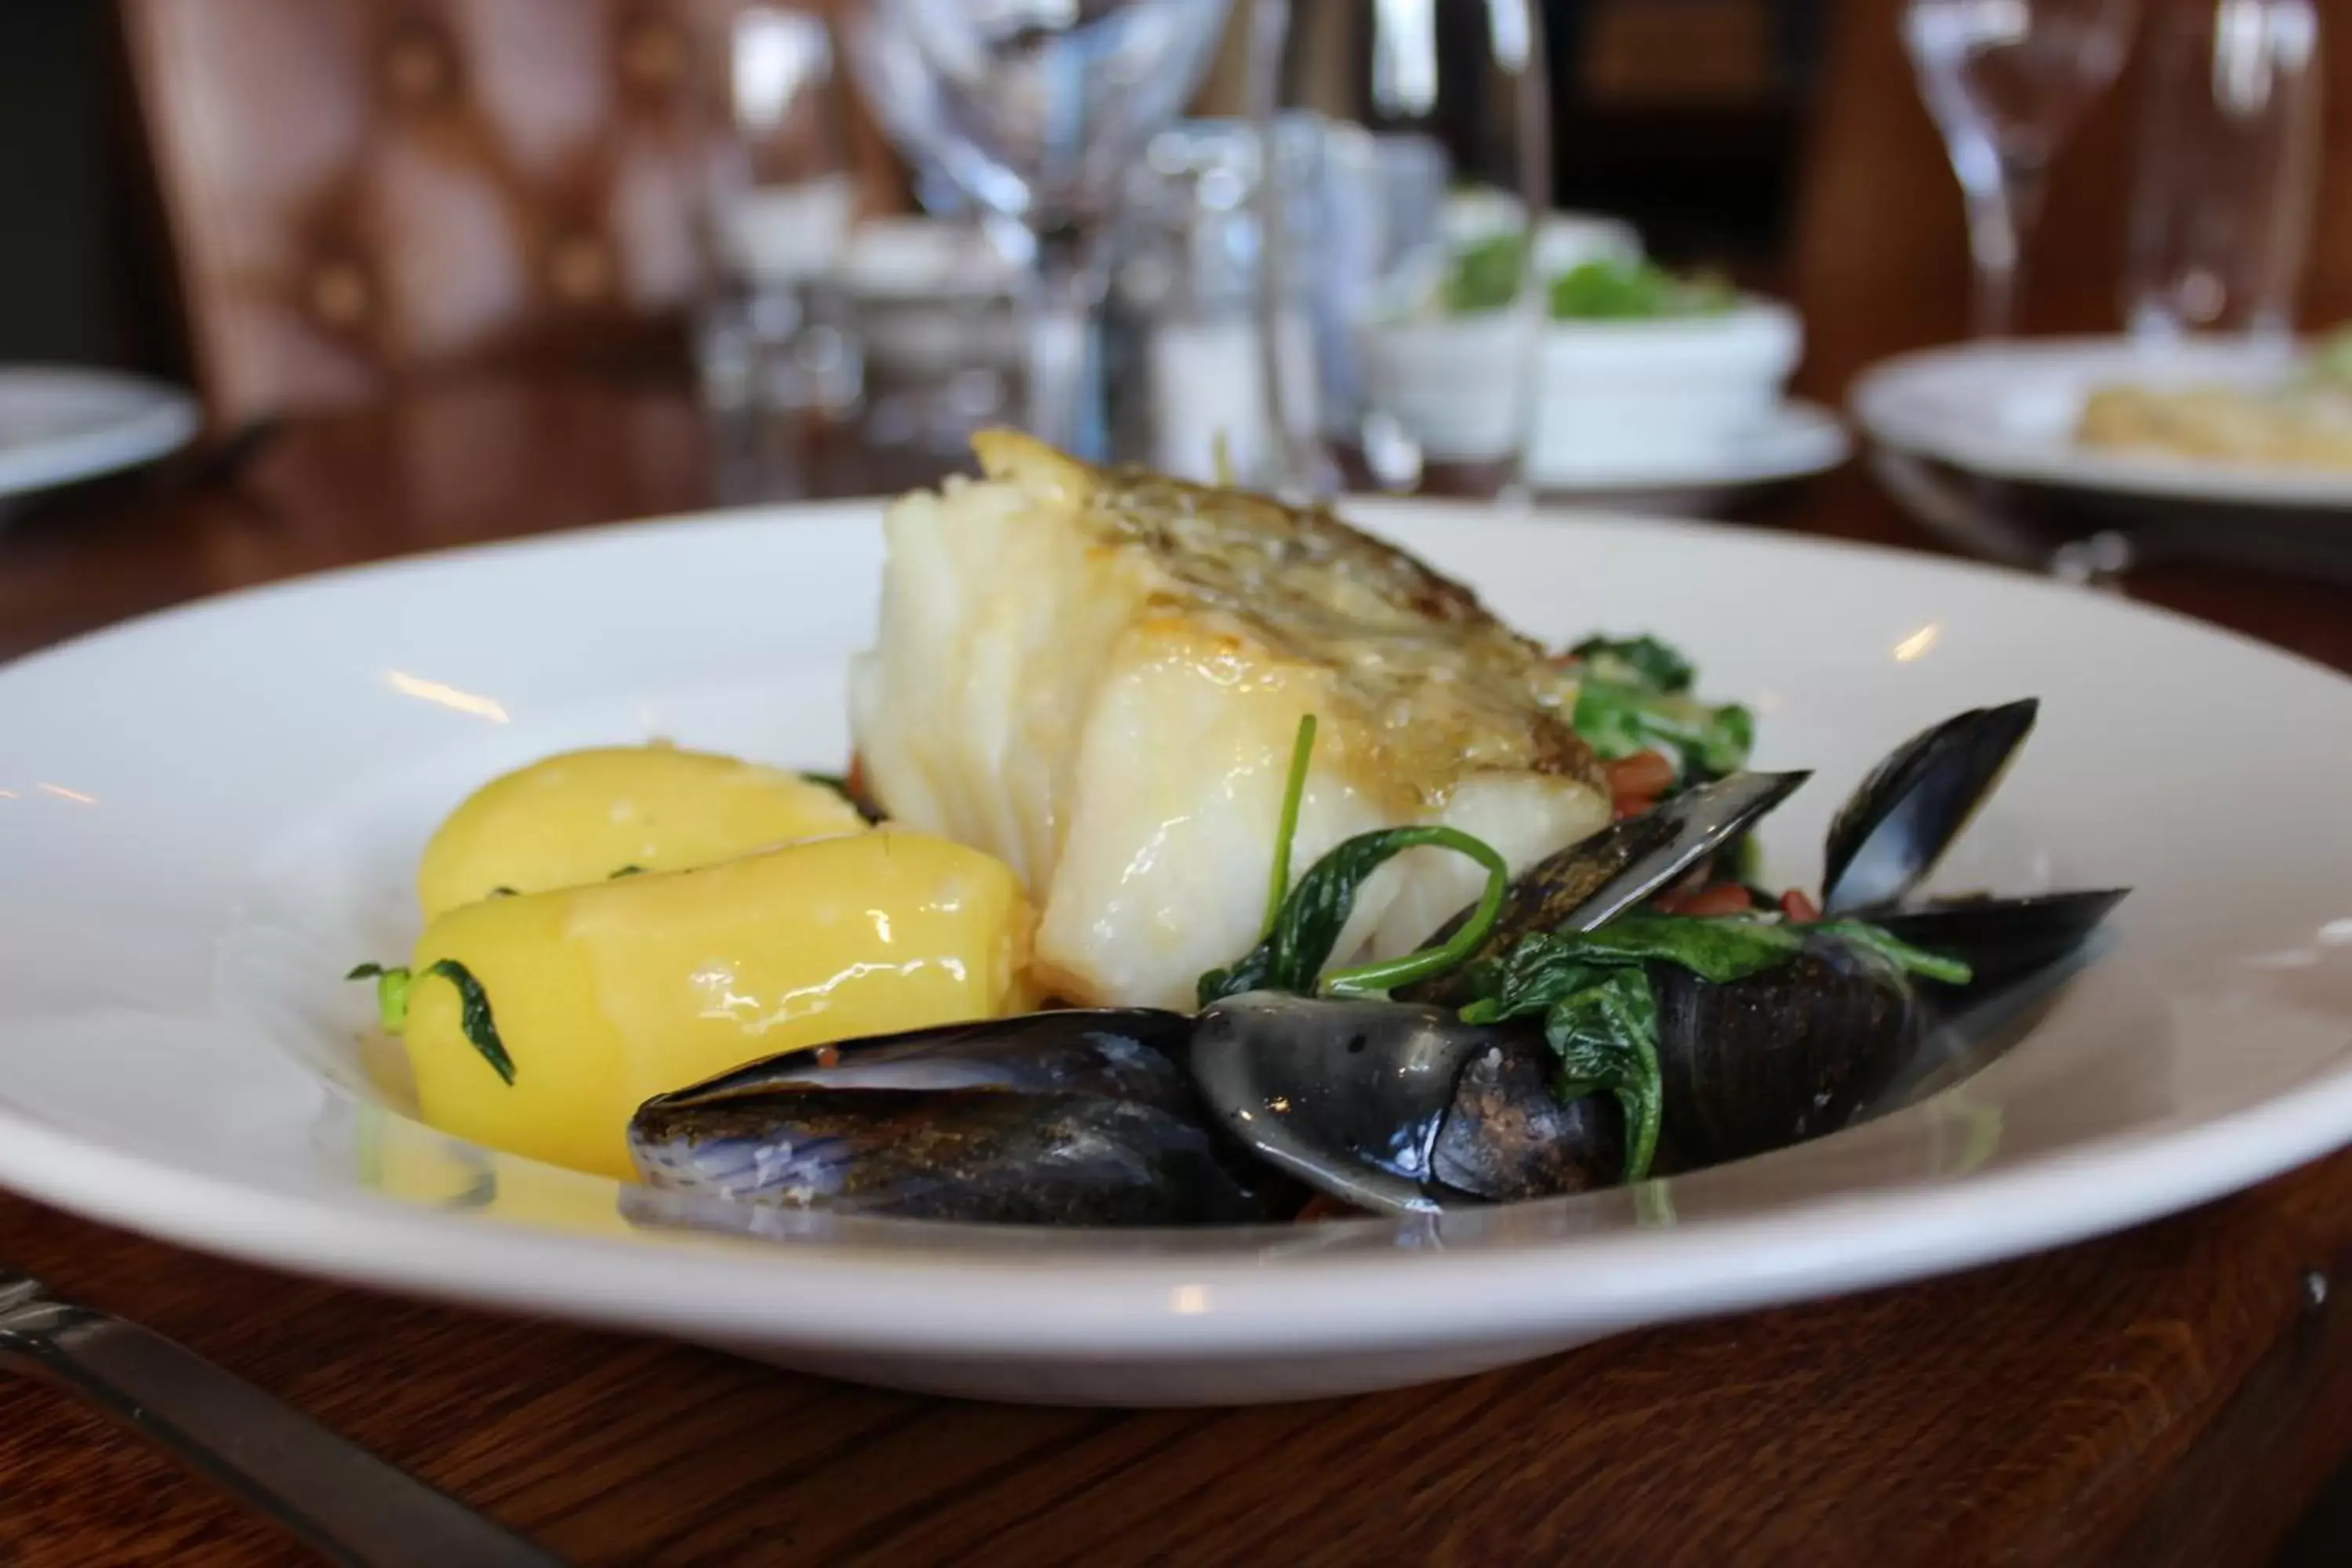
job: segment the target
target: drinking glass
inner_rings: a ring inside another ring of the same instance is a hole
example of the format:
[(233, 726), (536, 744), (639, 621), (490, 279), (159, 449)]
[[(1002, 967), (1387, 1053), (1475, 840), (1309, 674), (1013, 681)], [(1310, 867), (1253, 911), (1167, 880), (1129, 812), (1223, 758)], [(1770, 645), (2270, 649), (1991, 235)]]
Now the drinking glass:
[(1975, 280), (1972, 323), (1978, 336), (2003, 336), (2014, 331), (2023, 248), (2038, 220), (2050, 162), (2087, 108), (2113, 82), (2126, 57), (2136, 16), (2136, 0), (1907, 0), (1903, 31), (1928, 109), (1940, 128), (1965, 197)]
[(2147, 39), (2146, 89), (2130, 223), (2125, 295), (2126, 316), (2135, 335), (2162, 340), (2193, 331), (2237, 329), (2283, 348), (2289, 337), (2313, 220), (2321, 150), (2319, 20), (2313, 0), (2158, 0)]
[(856, 206), (856, 186), (846, 158), (844, 112), (829, 31), (821, 16), (785, 5), (751, 5), (732, 18), (719, 86), (728, 136), (710, 165), (706, 213), (715, 275), (698, 324), (697, 349), (706, 398), (717, 408), (810, 410), (840, 415), (855, 406), (862, 391), (862, 361), (835, 277)]
[[(1312, 495), (1345, 486), (1492, 495), (1522, 488), (1545, 304), (1537, 241), (1549, 206), (1551, 128), (1540, 7), (1531, 0), (1383, 0), (1378, 5), (1329, 5), (1318, 0), (1256, 0), (1252, 20), (1251, 110), (1264, 145), (1277, 149), (1261, 199), (1269, 214), (1258, 347), (1266, 394), (1256, 401), (1282, 424), (1276, 442), (1282, 489)], [(1285, 352), (1285, 318), (1303, 311), (1312, 328), (1313, 353)], [(1318, 128), (1303, 157), (1296, 150), (1301, 123)]]
[(1124, 176), (1154, 134), (1175, 121), (1200, 85), (1222, 39), (1231, 0), (867, 0), (843, 18), (855, 71), (877, 121), (911, 163), (944, 173), (982, 212), (992, 235), (1026, 278), (1028, 426), (1037, 437), (1087, 458), (1108, 456), (1097, 318), (1107, 283), (1110, 226)]

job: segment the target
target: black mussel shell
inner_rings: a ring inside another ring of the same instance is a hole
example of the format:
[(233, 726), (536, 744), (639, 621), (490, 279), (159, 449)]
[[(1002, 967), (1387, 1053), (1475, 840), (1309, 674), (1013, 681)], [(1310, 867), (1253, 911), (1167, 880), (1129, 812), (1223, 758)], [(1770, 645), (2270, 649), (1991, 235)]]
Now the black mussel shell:
[(654, 1187), (761, 1204), (935, 1219), (1046, 1225), (1180, 1224), (1262, 1217), (1255, 1183), (1238, 1178), (1204, 1123), (1182, 1062), (1193, 1021), (1180, 1013), (1120, 1009), (1055, 1012), (855, 1040), (785, 1053), (646, 1102), (631, 1121), (628, 1146), (642, 1175)]
[(1622, 1168), (1622, 1137), (1613, 1106), (1587, 1101), (1563, 1106), (1552, 1095), (1552, 1057), (1535, 1028), (1469, 1026), (1444, 1009), (1384, 1002), (1307, 998), (1256, 993), (1226, 999), (1203, 1011), (1192, 1047), (1192, 1069), (1207, 1113), (1261, 1161), (1342, 1202), (1384, 1213), (1427, 1213), (1457, 1204), (1549, 1196), (1608, 1184)]
[(631, 1124), (632, 1156), (650, 1186), (759, 1204), (924, 1219), (1049, 1226), (1181, 1225), (1261, 1218), (1261, 1210), (1218, 1159), (1205, 1130), (1148, 1104), (1084, 1094), (873, 1089), (845, 1089), (789, 1087), (700, 1106), (647, 1106)]
[(1492, 1202), (1516, 1202), (1573, 1194), (1614, 1184), (1622, 1177), (1623, 1122), (1613, 1097), (1593, 1093), (1565, 1103), (1556, 1096), (1557, 1059), (1531, 1020), (1473, 1054), (1462, 1070), (1450, 1108), (1430, 1149), (1430, 1176), (1441, 1194), (1458, 1193)]
[(1877, 765), (1840, 809), (1830, 825), (1825, 844), (1822, 907), (1831, 914), (1896, 903), (1924, 880), (1972, 816), (2034, 724), (2039, 700), (2029, 699), (2001, 706), (1963, 712), (1903, 743)]
[[(1725, 847), (1804, 783), (1810, 774), (1740, 773), (1690, 789), (1642, 815), (1622, 820), (1539, 862), (1515, 879), (1492, 932), (1470, 963), (1497, 956), (1529, 932), (1590, 930), (1636, 906)], [(1468, 1000), (1468, 963), (1399, 994), (1403, 1000), (1455, 1006)], [(1428, 940), (1429, 944), (1445, 941), (1471, 917), (1465, 908)]]
[(1658, 1171), (1687, 1170), (1756, 1154), (1837, 1131), (1892, 1079), (1921, 1039), (1922, 1016), (1904, 974), (1876, 956), (1831, 937), (1812, 940), (1790, 962), (1738, 981), (1711, 984), (1678, 965), (1654, 963), (1647, 971), (1657, 1008), (1664, 1103)]
[(1967, 963), (1972, 971), (1969, 990), (2004, 984), (2060, 962), (2083, 945), (2113, 909), (2126, 896), (2127, 889), (2009, 897), (1957, 898), (1923, 902), (1897, 910), (1870, 912), (1863, 917), (1915, 947)]
[(1171, 1011), (1135, 1008), (1061, 1010), (950, 1025), (805, 1047), (772, 1056), (649, 1101), (646, 1109), (702, 1107), (792, 1086), (848, 1089), (987, 1089), (1025, 1094), (1070, 1093), (1139, 1100), (1181, 1115), (1190, 1109), (1189, 1089), (1178, 1067), (1192, 1026), (1189, 1016)]

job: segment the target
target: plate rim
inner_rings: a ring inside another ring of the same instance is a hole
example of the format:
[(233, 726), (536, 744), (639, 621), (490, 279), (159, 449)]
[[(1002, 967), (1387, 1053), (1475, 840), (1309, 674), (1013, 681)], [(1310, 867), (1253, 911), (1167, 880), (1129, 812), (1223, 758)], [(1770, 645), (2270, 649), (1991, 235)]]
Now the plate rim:
[[(2048, 1248), (2129, 1226), (2251, 1184), (2341, 1145), (2352, 1132), (2352, 1062), (2190, 1127), (2087, 1140), (1997, 1172), (1810, 1195), (1759, 1214), (1652, 1230), (1619, 1229), (1451, 1249), (1443, 1267), (1405, 1247), (1270, 1259), (1255, 1248), (953, 1257), (960, 1279), (993, 1306), (940, 1323), (934, 1258), (811, 1239), (774, 1247), (726, 1237), (672, 1248), (436, 1213), (368, 1194), (290, 1194), (84, 1141), (0, 1099), (0, 1183), (55, 1205), (182, 1246), (413, 1294), (624, 1327), (745, 1334), (813, 1348), (940, 1355), (971, 1351), (1055, 1359), (1075, 1349), (1162, 1361), (1218, 1350), (1368, 1347), (1520, 1334), (1559, 1337), (1878, 1286)], [(687, 528), (746, 531), (780, 521), (869, 526), (887, 497), (727, 509), (419, 552), (230, 590), (130, 618), (0, 664), (0, 682), (16, 683), (84, 647), (351, 580), (459, 565), (489, 553), (539, 554)], [(2347, 678), (2320, 662), (2160, 606), (2116, 604), (2025, 573), (1865, 541), (1741, 530), (1750, 545), (1780, 555), (1855, 554), (1917, 572), (1997, 580), (2005, 588), (2217, 637), (2338, 682)], [(1591, 508), (1543, 504), (1514, 511), (1513, 521), (1587, 525), (1719, 541), (1719, 526)], [(1461, 503), (1371, 496), (1342, 503), (1355, 516), (1479, 510)], [(1563, 1289), (1563, 1259), (1636, 1263), (1630, 1288), (1589, 1280)], [(1334, 1282), (1378, 1281), (1377, 1306), (1331, 1316)], [(796, 1315), (788, 1307), (852, 1289), (861, 1310)], [(652, 1255), (667, 1259), (660, 1285), (614, 1287)], [(1075, 1287), (1052, 1315), (1034, 1312), (1041, 1283)], [(687, 1276), (709, 1294), (683, 1311), (677, 1279)], [(551, 1280), (596, 1279), (594, 1292), (551, 1291)], [(1965, 1223), (1987, 1208), (2011, 1215), (2000, 1227)], [(1341, 1223), (1360, 1236), (1397, 1227), (1373, 1219)], [(1183, 1305), (1186, 1290), (1208, 1291), (1208, 1310)], [(1725, 1249), (1738, 1248), (1750, 1266), (1727, 1271)]]
[[(135, 468), (185, 447), (202, 426), (202, 413), (196, 399), (182, 387), (153, 378), (104, 367), (19, 363), (0, 366), (0, 383), (37, 380), (77, 383), (86, 387), (105, 389), (125, 399), (125, 416), (113, 424), (12, 448), (0, 446), (0, 499), (34, 495), (83, 480)], [(131, 398), (144, 405), (131, 412)]]
[[(1951, 366), (2009, 358), (2053, 362), (2070, 354), (2110, 358), (2149, 351), (2123, 334), (2076, 334), (1939, 344), (1906, 352), (1873, 363), (1857, 375), (1845, 400), (1850, 416), (1869, 439), (1880, 445), (1950, 465), (1969, 473), (2076, 491), (2145, 499), (2217, 503), (2273, 510), (2333, 513), (2352, 510), (2352, 474), (2311, 468), (2266, 468), (2148, 453), (2110, 452), (1976, 433), (1919, 418), (1905, 403), (1916, 381)], [(2246, 344), (2249, 359), (2263, 352)]]

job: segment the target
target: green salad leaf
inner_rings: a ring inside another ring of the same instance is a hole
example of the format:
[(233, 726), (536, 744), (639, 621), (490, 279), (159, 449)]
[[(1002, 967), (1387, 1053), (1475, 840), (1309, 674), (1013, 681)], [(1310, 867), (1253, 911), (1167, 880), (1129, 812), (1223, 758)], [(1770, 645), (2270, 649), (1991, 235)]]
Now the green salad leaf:
[(1692, 663), (1677, 648), (1646, 633), (1629, 638), (1616, 639), (1596, 636), (1572, 647), (1570, 655), (1612, 679), (1639, 682), (1663, 694), (1688, 691), (1696, 677)]
[(1577, 266), (1553, 278), (1549, 289), (1549, 312), (1554, 320), (1661, 320), (1723, 313), (1737, 304), (1737, 292), (1718, 279), (1708, 278), (1682, 279), (1645, 260), (1599, 258)]
[(1465, 247), (1456, 254), (1444, 289), (1444, 304), (1451, 314), (1470, 314), (1504, 309), (1518, 297), (1524, 275), (1525, 246), (1519, 235), (1506, 233), (1488, 236)]

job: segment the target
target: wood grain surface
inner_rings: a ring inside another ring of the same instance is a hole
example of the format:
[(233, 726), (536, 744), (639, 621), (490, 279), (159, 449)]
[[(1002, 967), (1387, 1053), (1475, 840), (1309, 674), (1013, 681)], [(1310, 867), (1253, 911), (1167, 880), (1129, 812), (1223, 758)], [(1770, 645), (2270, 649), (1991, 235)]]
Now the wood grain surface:
[[(0, 1197), (0, 1259), (180, 1340), (569, 1556), (591, 1563), (911, 1562), (2248, 1563), (2263, 1561), (2352, 1447), (2352, 1335), (2335, 1282), (2352, 1259), (2352, 1154), (2186, 1215), (2059, 1253), (1895, 1291), (1635, 1335), (1475, 1380), (1362, 1399), (1235, 1412), (1113, 1413), (993, 1407), (860, 1390), (682, 1348), (405, 1302), (230, 1265)], [(194, 460), (41, 504), (0, 534), (0, 657), (198, 595), (363, 560), (763, 496), (873, 490), (920, 479), (928, 461), (771, 432), (711, 427), (675, 386), (472, 380), (409, 395), (380, 410), (291, 425), (230, 468)], [(0, 1383), (0, 1563), (266, 1563), (300, 1560), (279, 1536), (143, 1448), (42, 1388)], [(2352, 591), (2201, 566), (2139, 574), (2130, 591), (2352, 669)], [(1899, 543), (1926, 543), (1856, 468), (1761, 504), (1763, 523)]]

